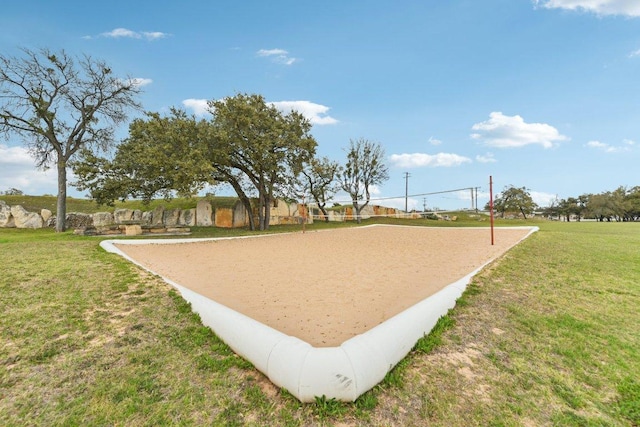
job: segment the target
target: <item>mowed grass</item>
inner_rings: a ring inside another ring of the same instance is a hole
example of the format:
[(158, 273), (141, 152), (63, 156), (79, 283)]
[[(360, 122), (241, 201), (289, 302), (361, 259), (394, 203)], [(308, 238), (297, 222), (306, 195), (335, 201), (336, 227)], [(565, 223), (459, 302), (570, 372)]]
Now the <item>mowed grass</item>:
[[(542, 229), (478, 274), (457, 305), (379, 385), (352, 404), (319, 397), (314, 404), (301, 404), (284, 390), (275, 387), (248, 363), (236, 355), (192, 314), (188, 305), (167, 284), (97, 247), (99, 239), (54, 233), (49, 230), (0, 230), (0, 425), (125, 425), (129, 426), (182, 425), (365, 426), (369, 425), (500, 426), (522, 425), (631, 426), (640, 424), (640, 235), (640, 223), (501, 222), (506, 225), (539, 225)], [(229, 235), (239, 231), (195, 229), (195, 235)], [(293, 227), (274, 227), (274, 231), (293, 231)], [(434, 225), (442, 223), (416, 221), (412, 223)]]

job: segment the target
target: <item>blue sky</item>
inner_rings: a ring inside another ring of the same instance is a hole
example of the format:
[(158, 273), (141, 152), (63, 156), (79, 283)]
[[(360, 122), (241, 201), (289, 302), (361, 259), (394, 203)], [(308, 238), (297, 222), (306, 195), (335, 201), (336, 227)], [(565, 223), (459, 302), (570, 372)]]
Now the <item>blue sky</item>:
[[(350, 139), (364, 138), (378, 142), (385, 148), (391, 179), (375, 190), (374, 197), (387, 199), (379, 204), (404, 207), (405, 175), (408, 171), (409, 207), (471, 208), (470, 191), (429, 197), (422, 194), (452, 189), (478, 187), (480, 206), (488, 200), (489, 176), (493, 176), (495, 193), (509, 185), (528, 187), (537, 202), (544, 206), (555, 196), (563, 198), (640, 185), (640, 0), (509, 0), (335, 1), (317, 2), (293, 1), (111, 1), (107, 2), (26, 0), (3, 5), (0, 15), (0, 51), (5, 55), (20, 55), (18, 48), (64, 50), (73, 55), (87, 54), (108, 62), (117, 74), (139, 79), (145, 91), (140, 99), (145, 110), (165, 112), (173, 105), (201, 115), (205, 101), (241, 93), (258, 93), (283, 110), (296, 107), (312, 121), (319, 154), (343, 162)], [(56, 194), (56, 180), (53, 171), (39, 173), (18, 139), (0, 140), (0, 191), (13, 187), (30, 194)], [(70, 188), (70, 195), (83, 196)], [(119, 133), (126, 137), (127, 125)]]

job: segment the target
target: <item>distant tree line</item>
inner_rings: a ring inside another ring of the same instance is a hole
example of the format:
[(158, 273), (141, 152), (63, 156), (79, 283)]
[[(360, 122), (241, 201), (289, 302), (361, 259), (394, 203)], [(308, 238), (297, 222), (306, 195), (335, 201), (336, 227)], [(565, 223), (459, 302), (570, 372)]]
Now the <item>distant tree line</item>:
[(597, 194), (584, 194), (577, 197), (571, 197), (564, 199), (556, 199), (547, 207), (543, 209), (543, 213), (547, 216), (560, 218), (561, 217), (569, 221), (573, 218), (579, 221), (584, 218), (595, 219), (599, 221), (636, 221), (640, 220), (640, 186), (635, 186), (629, 189), (620, 185), (615, 191), (608, 191)]
[(11, 188), (3, 192), (0, 192), (0, 195), (15, 196), (20, 196), (24, 195), (24, 192), (22, 190), (15, 188)]
[[(546, 207), (540, 207), (533, 200), (528, 189), (524, 187), (516, 187), (510, 184), (494, 198), (493, 205), (494, 212), (504, 218), (506, 214), (514, 214), (526, 218), (538, 211), (548, 218), (561, 218), (567, 221), (586, 219), (595, 219), (599, 221), (640, 221), (640, 186), (635, 186), (630, 189), (622, 186), (613, 191), (608, 191), (597, 194), (586, 194), (575, 197), (569, 197), (565, 199), (555, 199)], [(489, 209), (491, 204), (487, 203), (485, 209)]]

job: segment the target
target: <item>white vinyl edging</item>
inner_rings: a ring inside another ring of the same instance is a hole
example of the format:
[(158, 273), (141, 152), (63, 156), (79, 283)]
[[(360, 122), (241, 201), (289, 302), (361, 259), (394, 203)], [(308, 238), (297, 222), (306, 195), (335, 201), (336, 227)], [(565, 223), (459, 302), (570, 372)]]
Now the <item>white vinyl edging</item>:
[[(165, 281), (175, 287), (200, 317), (203, 324), (209, 327), (235, 352), (249, 361), (276, 385), (285, 389), (303, 402), (313, 402), (316, 397), (323, 396), (343, 401), (353, 401), (380, 382), (393, 367), (408, 354), (419, 339), (429, 333), (439, 319), (455, 306), (455, 302), (462, 294), (473, 276), (494, 260), (490, 260), (472, 272), (411, 307), (366, 332), (344, 342), (338, 347), (317, 348), (295, 337), (289, 336), (163, 277)], [(100, 244), (106, 251), (118, 254), (156, 275), (118, 249), (114, 244), (170, 244), (222, 239), (172, 239), (104, 240)], [(538, 231), (538, 227), (508, 227), (530, 229), (529, 233), (521, 240)]]

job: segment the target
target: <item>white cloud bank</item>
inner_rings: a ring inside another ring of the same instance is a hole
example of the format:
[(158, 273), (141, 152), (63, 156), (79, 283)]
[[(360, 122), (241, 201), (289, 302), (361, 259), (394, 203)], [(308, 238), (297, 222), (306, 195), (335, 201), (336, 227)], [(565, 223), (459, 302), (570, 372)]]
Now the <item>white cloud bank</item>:
[(484, 141), (486, 145), (501, 148), (508, 148), (521, 147), (532, 144), (537, 144), (541, 145), (545, 148), (552, 148), (556, 142), (569, 140), (569, 138), (560, 134), (558, 130), (552, 126), (542, 123), (526, 123), (522, 117), (518, 115), (514, 116), (507, 116), (499, 112), (491, 112), (489, 120), (479, 123), (473, 124), (471, 138)]
[(314, 125), (329, 125), (338, 123), (338, 120), (332, 117), (327, 115), (327, 113), (330, 109), (330, 107), (308, 101), (301, 100), (303, 101), (284, 101), (272, 102), (271, 104), (279, 110), (285, 113), (288, 113), (292, 111), (296, 111), (300, 113)]
[(530, 195), (534, 202), (540, 207), (546, 207), (550, 206), (553, 201), (557, 198), (557, 195), (549, 193), (534, 191), (530, 191)]
[(476, 161), (480, 163), (493, 163), (497, 162), (497, 161), (492, 153), (487, 153), (483, 155), (476, 155)]
[(205, 99), (195, 99), (190, 99), (182, 100), (182, 104), (188, 109), (192, 110), (193, 114), (197, 116), (202, 116), (209, 113), (208, 101)]
[(141, 88), (142, 87), (150, 85), (153, 81), (152, 79), (146, 78), (129, 78), (131, 79), (121, 80), (119, 81), (126, 85), (130, 84), (135, 87)]
[(392, 154), (389, 158), (392, 164), (397, 167), (404, 168), (433, 167), (449, 167), (458, 166), (465, 163), (470, 163), (472, 159), (451, 153), (440, 153), (433, 155), (422, 153), (417, 153), (405, 154)]
[(600, 150), (606, 153), (613, 153), (626, 152), (631, 150), (632, 146), (634, 146), (635, 142), (631, 140), (625, 139), (622, 145), (616, 146), (595, 140), (587, 142), (586, 146), (592, 148)]
[(442, 144), (442, 141), (431, 136), (428, 141), (431, 145), (437, 146)]
[(271, 59), (273, 62), (289, 66), (293, 64), (299, 60), (293, 57), (289, 56), (289, 52), (283, 49), (260, 49), (256, 54), (260, 57), (265, 57)]
[[(9, 146), (0, 144), (0, 191), (5, 191), (12, 188), (16, 188), (22, 191), (26, 194), (37, 195), (57, 193), (57, 180), (55, 168), (50, 169), (46, 171), (38, 170), (33, 159), (26, 148), (18, 146)], [(70, 175), (70, 180), (75, 178)]]
[(575, 11), (582, 11), (594, 13), (598, 15), (621, 15), (633, 17), (640, 17), (640, 2), (637, 0), (534, 0), (535, 5), (550, 9), (563, 9)]
[(122, 38), (145, 39), (151, 41), (156, 40), (167, 37), (169, 34), (161, 32), (153, 31), (155, 32), (144, 32), (146, 31), (139, 32), (131, 30), (124, 28), (116, 28), (114, 30), (100, 34), (100, 36), (110, 38)]
[[(279, 101), (275, 102), (268, 102), (280, 111), (286, 114), (292, 111), (297, 111), (310, 121), (311, 125), (329, 125), (339, 123), (336, 119), (327, 115), (330, 107), (308, 101)], [(186, 99), (181, 102), (185, 107), (193, 111), (194, 115), (201, 116), (209, 113), (209, 108), (206, 99)]]

